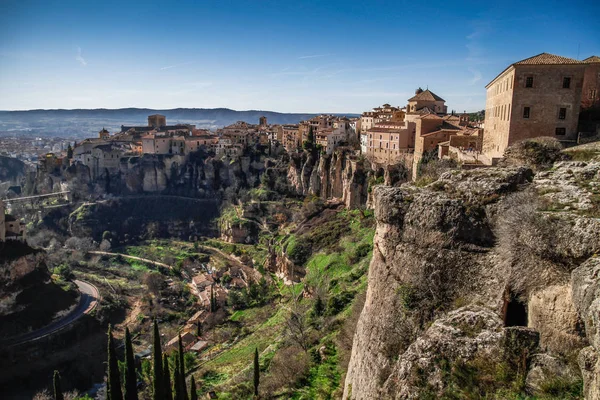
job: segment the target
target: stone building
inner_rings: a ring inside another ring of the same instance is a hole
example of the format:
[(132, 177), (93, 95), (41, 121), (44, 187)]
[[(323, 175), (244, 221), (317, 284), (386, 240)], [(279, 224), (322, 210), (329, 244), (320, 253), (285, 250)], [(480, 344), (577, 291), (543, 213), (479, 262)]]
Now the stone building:
[[(432, 153), (432, 155), (441, 158), (448, 155), (449, 143), (463, 143), (459, 140), (454, 137), (467, 136), (471, 139), (466, 141), (467, 146), (460, 146), (459, 150), (464, 150), (468, 153), (471, 154), (480, 150), (477, 144), (479, 135), (481, 130), (477, 128), (473, 128), (469, 126), (468, 116), (466, 113), (459, 116), (453, 114), (442, 116), (434, 114), (427, 114), (419, 117), (415, 120), (416, 128), (414, 155), (412, 169), (412, 174), (413, 180), (417, 178), (419, 163), (427, 153)], [(472, 146), (468, 145), (472, 142), (476, 144)]]
[(581, 108), (591, 108), (600, 106), (600, 57), (596, 56), (592, 56), (583, 60), (583, 62), (587, 64), (585, 69), (583, 86)]
[(411, 154), (414, 150), (414, 142), (416, 126), (414, 122), (394, 122), (380, 123), (366, 131), (366, 152), (368, 157), (373, 161), (379, 163), (392, 165), (406, 160), (407, 154)]
[(18, 240), (24, 242), (26, 239), (26, 233), (25, 224), (17, 219), (13, 216), (5, 213), (5, 205), (0, 199), (0, 242), (8, 240)]
[(398, 107), (394, 107), (386, 103), (380, 107), (376, 107), (371, 111), (363, 112), (357, 124), (358, 129), (358, 133), (366, 133), (369, 129), (374, 127), (377, 123), (393, 121), (400, 122), (404, 120), (404, 112)]
[(300, 147), (301, 144), (299, 138), (299, 125), (283, 125), (282, 130), (282, 143), (286, 151), (290, 152), (295, 150)]
[(444, 115), (447, 114), (447, 107), (445, 104), (445, 100), (440, 97), (428, 89), (424, 90), (418, 88), (415, 92), (415, 96), (414, 96), (408, 100), (408, 104), (406, 110), (407, 115), (415, 115), (427, 113), (432, 113), (440, 115)]
[(576, 140), (582, 90), (586, 64), (578, 60), (546, 53), (540, 54), (511, 64), (487, 85), (485, 124), (482, 161), (486, 164), (493, 164), (502, 157), (506, 148), (517, 141), (543, 136), (555, 137), (560, 140)]
[(164, 115), (154, 114), (156, 115), (152, 115), (148, 116), (148, 126), (156, 129), (161, 127), (166, 126), (166, 118)]
[(109, 131), (104, 128), (99, 132), (99, 139), (105, 140), (109, 139), (110, 134)]
[(26, 233), (25, 224), (10, 214), (5, 214), (5, 240), (17, 240), (22, 242), (26, 242)]

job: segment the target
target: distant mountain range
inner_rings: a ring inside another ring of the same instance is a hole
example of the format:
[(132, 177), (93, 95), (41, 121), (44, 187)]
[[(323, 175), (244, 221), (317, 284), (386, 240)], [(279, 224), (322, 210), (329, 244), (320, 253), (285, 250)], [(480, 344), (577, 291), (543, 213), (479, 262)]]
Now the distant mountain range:
[[(120, 125), (147, 125), (147, 116), (154, 114), (161, 114), (166, 116), (168, 124), (185, 123), (195, 124), (197, 127), (214, 128), (225, 126), (238, 121), (244, 121), (250, 123), (258, 123), (259, 117), (263, 116), (267, 117), (269, 123), (278, 124), (293, 124), (319, 114), (299, 113), (283, 113), (256, 110), (240, 111), (224, 108), (207, 109), (195, 108), (179, 108), (166, 110), (142, 108), (124, 108), (120, 109), (79, 109), (67, 110), (63, 109), (49, 110), (0, 111), (0, 133), (17, 133), (21, 135), (77, 137), (87, 137), (95, 134), (105, 126), (111, 132), (120, 130)], [(359, 114), (337, 114), (352, 117)]]

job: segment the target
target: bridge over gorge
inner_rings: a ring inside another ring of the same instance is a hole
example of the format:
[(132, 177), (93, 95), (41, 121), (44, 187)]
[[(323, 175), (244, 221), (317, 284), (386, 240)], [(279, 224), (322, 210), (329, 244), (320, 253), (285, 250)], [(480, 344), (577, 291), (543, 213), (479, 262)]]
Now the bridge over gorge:
[[(20, 205), (27, 207), (36, 208), (42, 207), (46, 208), (63, 206), (67, 204), (71, 203), (71, 191), (63, 191), (44, 194), (29, 196), (14, 198), (7, 198), (2, 200), (6, 205), (10, 207)], [(64, 200), (67, 202), (62, 204), (44, 206), (44, 201), (53, 199)]]

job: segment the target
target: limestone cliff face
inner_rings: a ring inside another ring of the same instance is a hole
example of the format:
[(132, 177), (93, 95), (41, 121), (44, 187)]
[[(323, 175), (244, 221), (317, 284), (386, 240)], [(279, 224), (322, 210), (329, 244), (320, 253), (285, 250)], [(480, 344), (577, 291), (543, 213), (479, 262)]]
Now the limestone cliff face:
[(44, 193), (67, 189), (84, 198), (91, 194), (104, 194), (125, 195), (148, 193), (177, 195), (200, 198), (213, 198), (222, 194), (224, 190), (231, 187), (236, 189), (257, 187), (260, 182), (260, 175), (266, 170), (269, 159), (261, 155), (220, 159), (201, 155), (191, 155), (187, 157), (176, 155), (146, 155), (139, 157), (125, 157), (120, 160), (118, 169), (101, 171), (97, 176), (93, 175), (88, 167), (81, 164), (75, 164), (58, 173), (51, 174), (39, 171), (30, 186), (29, 193)]
[(600, 398), (600, 258), (596, 257), (590, 259), (573, 271), (572, 276), (571, 284), (573, 288), (572, 299), (582, 320), (585, 325), (585, 332), (590, 346), (583, 349), (579, 354), (579, 364), (584, 378), (586, 399), (595, 399)]
[(350, 150), (339, 150), (330, 155), (313, 152), (296, 153), (292, 154), (287, 176), (290, 184), (295, 193), (302, 196), (313, 195), (326, 199), (337, 199), (343, 202), (347, 208), (357, 208), (366, 206), (368, 197), (369, 179), (374, 176), (375, 172), (365, 160), (354, 156)]
[(600, 249), (600, 223), (593, 194), (600, 180), (600, 163), (564, 162), (536, 176), (528, 168), (516, 167), (447, 172), (437, 181), (422, 189), (407, 185), (400, 187), (375, 187), (373, 199), (377, 226), (365, 305), (358, 322), (344, 390), (344, 399), (415, 399), (427, 394), (442, 395), (445, 383), (439, 356), (455, 365), (457, 361), (476, 363), (494, 353), (503, 362), (523, 358), (529, 367), (528, 384), (534, 393), (552, 364), (560, 366), (554, 370), (569, 370), (562, 360), (565, 356), (580, 353), (579, 361), (588, 398), (598, 398), (600, 369), (598, 329), (600, 305), (600, 278), (595, 255)]

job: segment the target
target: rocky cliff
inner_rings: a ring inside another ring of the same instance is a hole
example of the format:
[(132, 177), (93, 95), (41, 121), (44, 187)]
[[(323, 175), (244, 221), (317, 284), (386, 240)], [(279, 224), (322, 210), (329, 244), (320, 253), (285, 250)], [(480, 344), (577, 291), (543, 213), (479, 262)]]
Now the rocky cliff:
[(127, 195), (147, 193), (176, 195), (199, 198), (211, 198), (222, 196), (225, 189), (232, 188), (236, 191), (242, 188), (258, 187), (260, 175), (267, 169), (272, 159), (260, 153), (253, 153), (247, 156), (221, 159), (198, 153), (186, 157), (177, 155), (153, 155), (147, 154), (140, 157), (124, 157), (120, 159), (119, 167), (110, 170), (94, 171), (79, 162), (61, 171), (50, 173), (39, 171), (27, 190), (32, 193), (45, 193), (60, 190), (71, 190), (75, 196), (86, 198), (90, 195), (98, 194)]
[(356, 208), (363, 207), (367, 204), (372, 183), (379, 177), (385, 178), (388, 184), (392, 184), (402, 180), (406, 180), (406, 171), (399, 166), (378, 168), (370, 163), (365, 158), (355, 156), (351, 149), (341, 148), (330, 155), (313, 151), (308, 151), (292, 154), (287, 176), (290, 185), (297, 194), (302, 196), (313, 195), (326, 199), (337, 199), (342, 201), (347, 208)]
[(408, 185), (396, 188), (380, 186), (374, 189), (374, 205), (377, 223), (366, 301), (358, 323), (344, 389), (344, 399), (400, 399), (437, 398), (450, 394), (493, 396), (520, 385), (530, 393), (544, 392), (557, 381), (574, 386), (583, 377), (586, 398), (599, 399), (600, 353), (599, 325), (600, 305), (600, 280), (597, 253), (600, 249), (600, 162), (559, 162), (550, 170), (534, 174), (530, 168), (514, 167), (446, 172), (435, 182), (421, 189)]

